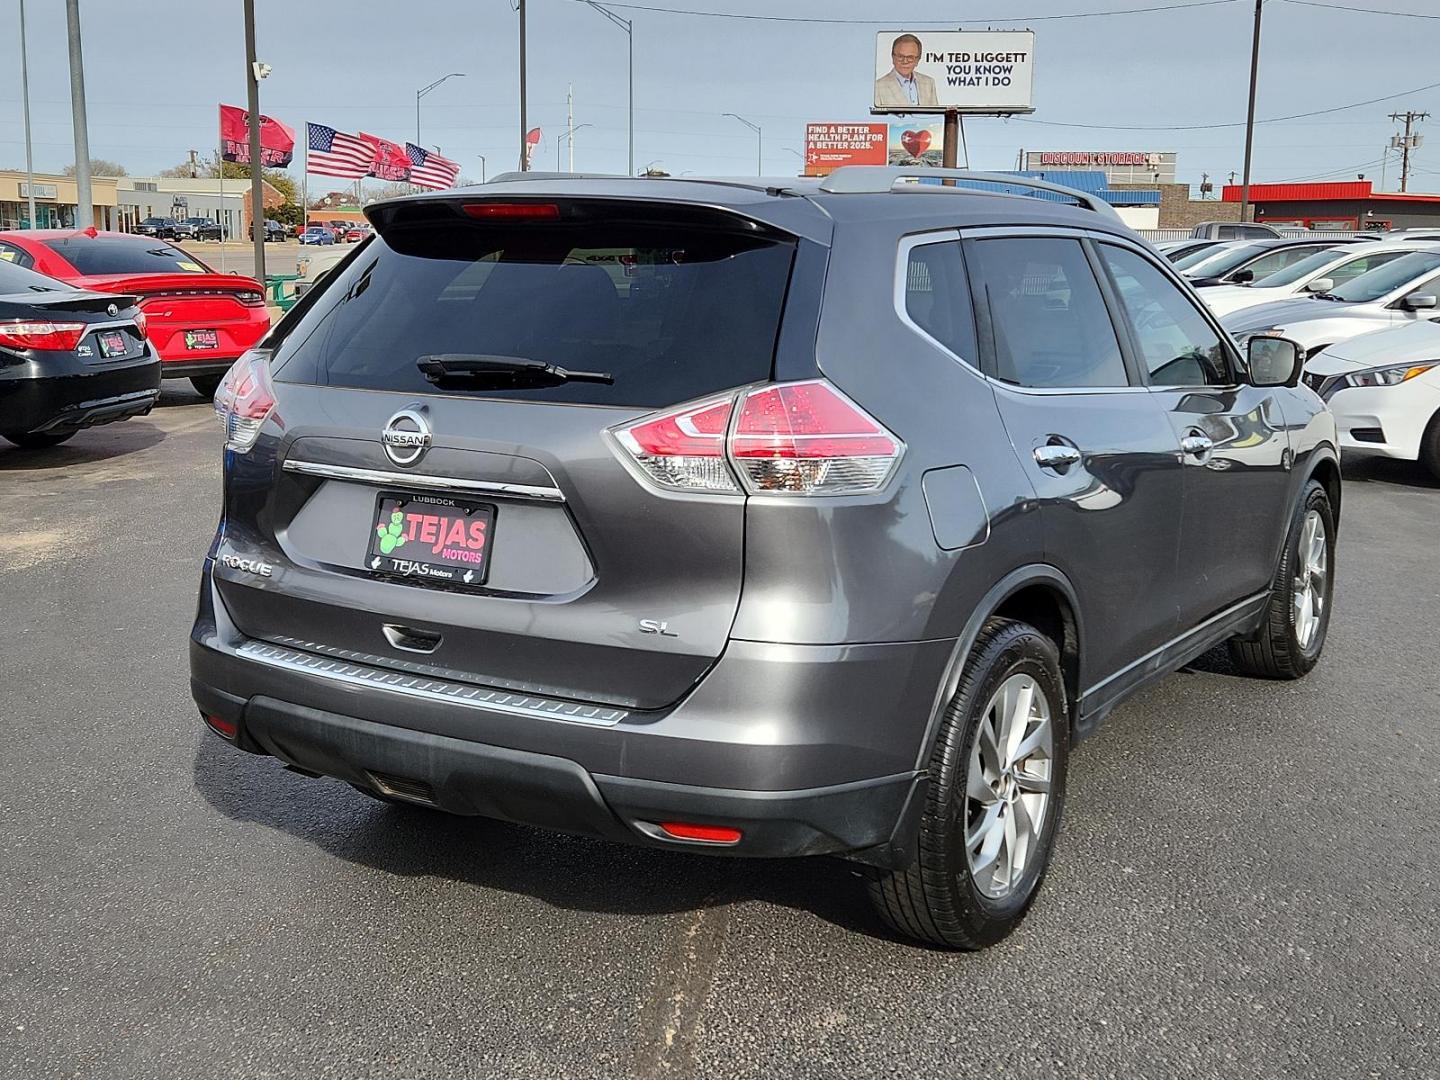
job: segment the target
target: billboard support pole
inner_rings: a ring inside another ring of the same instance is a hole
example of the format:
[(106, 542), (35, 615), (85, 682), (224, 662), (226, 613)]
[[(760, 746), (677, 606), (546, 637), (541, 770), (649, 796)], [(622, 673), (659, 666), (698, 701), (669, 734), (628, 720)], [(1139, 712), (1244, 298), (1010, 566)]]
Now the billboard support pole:
[[(942, 148), (942, 166), (947, 169), (955, 169), (957, 165), (957, 157), (960, 138), (960, 123), (958, 111), (949, 110), (944, 113), (944, 122)], [(946, 186), (954, 186), (954, 179), (946, 179), (941, 182)]]

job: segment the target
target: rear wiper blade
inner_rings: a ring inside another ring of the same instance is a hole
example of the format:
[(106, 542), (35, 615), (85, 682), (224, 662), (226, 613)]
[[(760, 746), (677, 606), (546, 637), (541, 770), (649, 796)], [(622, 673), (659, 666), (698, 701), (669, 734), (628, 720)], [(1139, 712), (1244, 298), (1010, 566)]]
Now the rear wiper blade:
[(614, 384), (612, 373), (569, 370), (537, 359), (493, 354), (461, 354), (451, 353), (420, 356), (415, 364), (430, 382), (439, 384), (445, 381), (484, 381), (532, 385), (557, 384), (573, 381)]

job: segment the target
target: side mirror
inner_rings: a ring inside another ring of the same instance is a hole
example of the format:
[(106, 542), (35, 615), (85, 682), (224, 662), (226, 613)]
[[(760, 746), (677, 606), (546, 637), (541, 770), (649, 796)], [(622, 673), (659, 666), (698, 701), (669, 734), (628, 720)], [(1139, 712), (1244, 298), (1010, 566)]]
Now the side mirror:
[(1255, 276), (1253, 270), (1249, 269), (1243, 269), (1235, 272), (1229, 279), (1230, 282), (1236, 284), (1244, 284), (1253, 281)]
[(1257, 387), (1296, 386), (1302, 373), (1305, 356), (1299, 344), (1286, 338), (1266, 336), (1256, 336), (1249, 339), (1247, 349), (1247, 362), (1250, 384)]
[(1413, 311), (1432, 309), (1437, 308), (1437, 296), (1429, 294), (1406, 296), (1401, 303), (1402, 309)]
[(1332, 278), (1322, 277), (1311, 280), (1305, 287), (1306, 291), (1313, 294), (1329, 293), (1334, 287), (1334, 282)]

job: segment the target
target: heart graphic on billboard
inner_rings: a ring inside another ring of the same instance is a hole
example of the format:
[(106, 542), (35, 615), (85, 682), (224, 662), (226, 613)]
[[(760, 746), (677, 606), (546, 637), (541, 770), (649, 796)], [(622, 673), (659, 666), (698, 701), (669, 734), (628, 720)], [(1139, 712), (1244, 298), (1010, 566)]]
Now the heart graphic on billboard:
[(901, 144), (910, 156), (919, 158), (929, 148), (931, 141), (931, 133), (927, 130), (905, 130), (900, 137)]

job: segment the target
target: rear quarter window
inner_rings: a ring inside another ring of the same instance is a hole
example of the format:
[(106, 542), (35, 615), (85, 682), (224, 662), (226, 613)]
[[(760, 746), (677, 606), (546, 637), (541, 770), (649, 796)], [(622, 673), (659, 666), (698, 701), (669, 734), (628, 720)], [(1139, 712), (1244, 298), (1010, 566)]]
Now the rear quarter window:
[(420, 358), (444, 355), (510, 357), (544, 361), (567, 369), (611, 374), (613, 385), (580, 382), (504, 387), (491, 382), (458, 392), (486, 397), (657, 408), (770, 377), (793, 253), (791, 241), (722, 229), (635, 221), (610, 223), (593, 218), (576, 224), (447, 223), (441, 227), (398, 227), (372, 238), (362, 253), (328, 278), (316, 302), (282, 340), (275, 359), (277, 380), (411, 393), (457, 393), (435, 387), (416, 366)]

